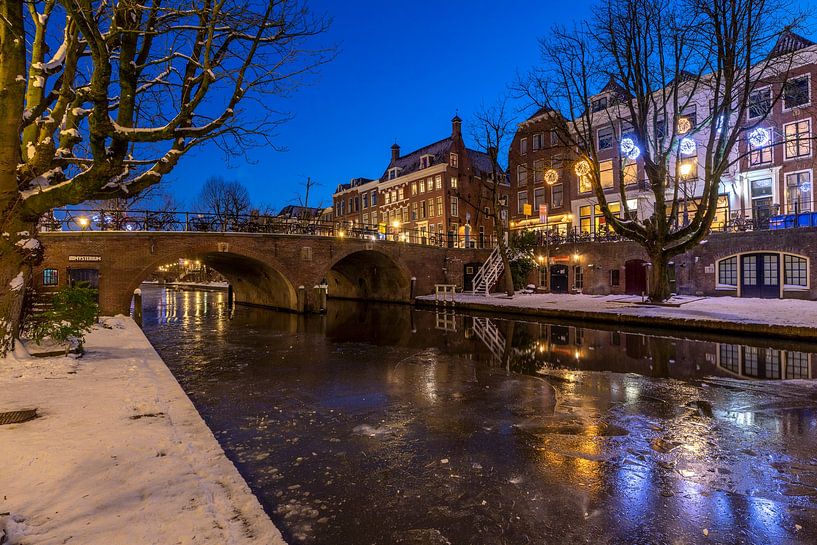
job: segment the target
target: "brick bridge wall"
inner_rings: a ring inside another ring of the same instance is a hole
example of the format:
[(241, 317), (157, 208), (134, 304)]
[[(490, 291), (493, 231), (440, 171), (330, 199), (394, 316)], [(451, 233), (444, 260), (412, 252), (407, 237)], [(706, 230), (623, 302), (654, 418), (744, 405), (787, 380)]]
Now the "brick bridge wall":
[[(233, 287), (237, 303), (277, 307), (303, 312), (317, 310), (317, 296), (313, 287), (325, 279), (328, 283), (330, 297), (388, 301), (410, 302), (415, 295), (433, 293), (435, 283), (463, 284), (464, 264), (485, 261), (490, 250), (441, 248), (395, 242), (288, 235), (229, 233), (196, 233), (50, 232), (39, 235), (45, 250), (43, 262), (35, 270), (34, 289), (44, 289), (42, 270), (48, 268), (57, 269), (59, 286), (66, 285), (70, 268), (90, 268), (99, 270), (99, 292), (101, 313), (128, 313), (134, 290), (161, 265), (174, 263), (181, 259), (197, 259), (224, 275)], [(91, 257), (97, 261), (70, 261), (71, 256)]]
[[(716, 262), (721, 259), (739, 253), (767, 251), (793, 253), (809, 259), (809, 284), (806, 290), (784, 290), (783, 297), (788, 298), (817, 299), (817, 234), (817, 228), (800, 228), (796, 229), (734, 233), (711, 233), (703, 243), (692, 250), (673, 259), (675, 265), (677, 293), (695, 295), (737, 295), (736, 290), (716, 289)], [(613, 242), (593, 242), (561, 245), (550, 249), (551, 261), (556, 264), (565, 264), (569, 266), (569, 286), (575, 286), (574, 265), (582, 265), (584, 273), (584, 293), (595, 294), (625, 294), (625, 263), (629, 260), (650, 260), (640, 245), (629, 241)], [(619, 286), (611, 286), (611, 274), (612, 270), (618, 270), (620, 279)], [(543, 256), (546, 250), (540, 247), (536, 252)], [(530, 281), (537, 282), (535, 275), (531, 275)]]

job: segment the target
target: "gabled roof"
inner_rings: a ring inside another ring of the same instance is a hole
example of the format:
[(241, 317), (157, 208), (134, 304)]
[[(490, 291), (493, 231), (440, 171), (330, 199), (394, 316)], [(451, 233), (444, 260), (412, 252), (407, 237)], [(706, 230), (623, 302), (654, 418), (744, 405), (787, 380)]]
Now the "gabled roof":
[(608, 82), (603, 89), (602, 88), (598, 94), (610, 93), (615, 97), (619, 99), (625, 99), (629, 97), (629, 94), (626, 89), (616, 82), (611, 75)]
[(316, 217), (322, 213), (323, 209), (315, 207), (305, 207), (297, 205), (288, 205), (281, 209), (277, 216), (280, 217), (293, 218)]
[(453, 141), (451, 137), (449, 137), (425, 146), (406, 155), (399, 157), (394, 163), (389, 165), (380, 180), (388, 180), (388, 171), (392, 168), (396, 167), (400, 169), (398, 175), (402, 176), (420, 169), (420, 157), (427, 155), (433, 156), (432, 162), (430, 166), (442, 163), (448, 163), (448, 156), (450, 152)]
[[(469, 149), (466, 148), (472, 167), (476, 170), (478, 175), (483, 174), (487, 175), (491, 174), (493, 170), (492, 165), (492, 161), (490, 157), (487, 153), (480, 151)], [(498, 167), (501, 175), (501, 168)]]
[(815, 44), (811, 41), (789, 30), (785, 30), (780, 35), (775, 45), (769, 53), (766, 59), (771, 59), (782, 55), (791, 53)]

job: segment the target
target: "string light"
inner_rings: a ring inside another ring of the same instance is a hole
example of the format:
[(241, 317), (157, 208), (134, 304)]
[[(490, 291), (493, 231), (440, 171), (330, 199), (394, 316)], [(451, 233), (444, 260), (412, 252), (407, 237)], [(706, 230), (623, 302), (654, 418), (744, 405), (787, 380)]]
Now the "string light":
[(685, 117), (680, 117), (677, 121), (677, 132), (680, 134), (685, 134), (689, 132), (692, 128), (691, 122), (690, 122), (689, 118)]
[(590, 166), (589, 162), (585, 160), (580, 160), (582, 161), (577, 162), (574, 169), (576, 174), (581, 177), (587, 176), (590, 172)]
[(544, 174), (544, 178), (545, 182), (549, 185), (554, 185), (558, 181), (559, 177), (558, 172), (554, 169), (548, 169)]
[(629, 137), (626, 137), (621, 140), (620, 147), (622, 153), (629, 159), (633, 160), (637, 159), (640, 155), (640, 149), (636, 145), (633, 139)]
[(696, 153), (696, 143), (692, 138), (686, 137), (681, 139), (679, 146), (680, 152), (684, 155), (692, 155)]
[(762, 127), (757, 127), (750, 133), (749, 138), (750, 145), (754, 148), (759, 148), (764, 146), (768, 144), (771, 138), (770, 134), (768, 130)]

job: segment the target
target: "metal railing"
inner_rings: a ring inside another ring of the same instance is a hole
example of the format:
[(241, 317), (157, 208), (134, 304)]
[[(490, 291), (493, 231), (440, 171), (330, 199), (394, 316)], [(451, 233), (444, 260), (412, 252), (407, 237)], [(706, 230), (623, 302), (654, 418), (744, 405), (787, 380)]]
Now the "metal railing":
[(452, 232), (436, 233), (426, 230), (378, 225), (305, 218), (274, 216), (254, 213), (224, 215), (184, 211), (121, 210), (60, 208), (42, 216), (39, 222), (40, 231), (81, 232), (85, 231), (158, 232), (260, 233), (286, 235), (295, 235), (372, 240), (380, 240), (454, 248), (494, 248), (496, 237), (478, 233), (465, 235)]

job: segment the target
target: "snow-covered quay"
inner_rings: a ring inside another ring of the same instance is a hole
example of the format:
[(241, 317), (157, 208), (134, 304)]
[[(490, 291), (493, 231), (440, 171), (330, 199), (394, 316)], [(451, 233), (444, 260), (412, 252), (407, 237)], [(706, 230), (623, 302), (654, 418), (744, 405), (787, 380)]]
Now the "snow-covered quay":
[(27, 423), (0, 426), (0, 529), (5, 529), (10, 544), (142, 545), (147, 544), (281, 544), (285, 542), (168, 369), (131, 318), (108, 318), (87, 337), (87, 353), (82, 359), (64, 358), (33, 359), (20, 352), (0, 361), (0, 412), (37, 407), (40, 417)]
[[(597, 321), (637, 326), (678, 328), (731, 333), (748, 333), (770, 335), (799, 339), (817, 339), (817, 301), (785, 299), (762, 299), (722, 297), (675, 296), (668, 303), (672, 306), (644, 304), (641, 297), (621, 295), (543, 294), (517, 294), (512, 299), (502, 294), (492, 294), (488, 297), (463, 293), (455, 295), (455, 306), (466, 309), (537, 316), (549, 318)], [(416, 297), (419, 305), (435, 305), (434, 295)]]

